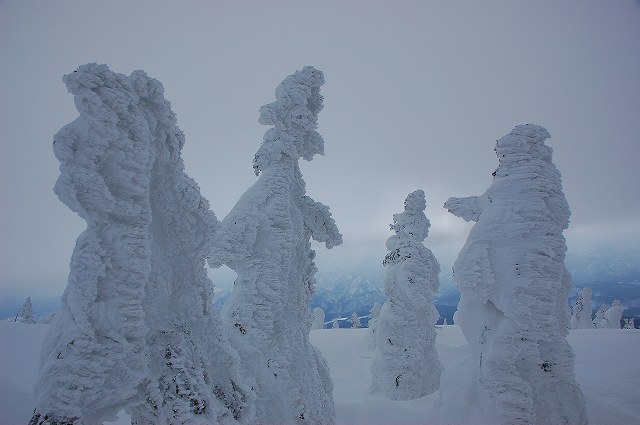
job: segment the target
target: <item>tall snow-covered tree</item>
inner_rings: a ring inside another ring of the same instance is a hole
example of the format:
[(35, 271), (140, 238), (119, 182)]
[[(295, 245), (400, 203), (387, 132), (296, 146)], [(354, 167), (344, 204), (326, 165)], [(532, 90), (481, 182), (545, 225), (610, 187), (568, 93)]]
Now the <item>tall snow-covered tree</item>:
[(24, 304), (21, 308), (17, 313), (14, 319), (14, 322), (24, 323), (27, 324), (31, 324), (36, 323), (35, 317), (33, 311), (32, 305), (32, 301), (31, 297), (27, 297)]
[(592, 292), (590, 288), (583, 288), (578, 292), (578, 297), (572, 311), (570, 325), (572, 329), (592, 329), (595, 327), (592, 321)]
[[(550, 136), (546, 129), (535, 125), (520, 125), (497, 141), (495, 149), (499, 162), (492, 184), (483, 195), (464, 198), (449, 198), (444, 207), (466, 221), (476, 222), (454, 264), (454, 277), (461, 291), (456, 321), (460, 326), (472, 350), (471, 358), (446, 369), (441, 388), (441, 414), (444, 423), (544, 424), (557, 423), (585, 424), (587, 420), (584, 397), (575, 379), (573, 368), (573, 353), (566, 339), (569, 325), (568, 297), (572, 288), (571, 276), (564, 265), (566, 246), (562, 231), (568, 227), (570, 210), (562, 190), (560, 173), (552, 162), (552, 149), (543, 142)], [(465, 381), (468, 385), (462, 389), (459, 383)]]
[(627, 308), (621, 304), (621, 301), (617, 299), (613, 301), (611, 306), (606, 310), (600, 323), (600, 328), (608, 328), (621, 329), (621, 321), (624, 310)]
[(323, 329), (324, 325), (325, 313), (323, 309), (319, 307), (315, 307), (312, 312), (313, 318), (311, 329)]
[(242, 359), (243, 367), (255, 380), (252, 385), (256, 392), (257, 422), (263, 424), (332, 423), (334, 414), (332, 394), (333, 386), (327, 365), (318, 350), (309, 343), (311, 297), (314, 290), (316, 268), (310, 242), (311, 238), (331, 248), (341, 243), (342, 238), (327, 207), (305, 195), (305, 184), (299, 166), (300, 157), (309, 161), (317, 154), (323, 154), (324, 142), (317, 130), (317, 115), (322, 108), (321, 86), (324, 82), (323, 74), (312, 67), (307, 67), (286, 78), (276, 89), (276, 101), (261, 108), (259, 123), (273, 126), (266, 133), (252, 165), (259, 179), (246, 191), (223, 221), (216, 237), (210, 265), (226, 264), (238, 274), (233, 291), (222, 310), (223, 323)]
[(206, 276), (203, 257), (209, 249), (213, 232), (218, 224), (194, 182), (184, 174), (180, 153), (184, 140), (159, 82), (138, 70), (127, 76), (112, 72), (106, 65), (88, 64), (63, 78), (73, 96), (80, 116), (54, 136), (54, 152), (60, 163), (60, 175), (54, 189), (60, 200), (87, 222), (87, 228), (78, 238), (71, 260), (68, 284), (44, 344), (39, 377), (35, 389), (37, 405), (31, 424), (98, 424), (115, 416), (122, 408), (132, 408), (133, 420), (139, 423), (221, 422), (239, 415), (244, 395), (240, 379), (232, 378), (240, 362), (233, 364), (234, 352), (216, 328), (217, 323), (210, 310), (212, 287)]
[(433, 297), (439, 286), (438, 276), (440, 267), (432, 252), (424, 246), (423, 242), (428, 235), (430, 223), (424, 213), (426, 207), (425, 194), (421, 189), (407, 195), (404, 205), (404, 212), (394, 215), (391, 229), (396, 232), (386, 241), (386, 246), (389, 251), (383, 262), (387, 269), (385, 280), (385, 289), (387, 300), (382, 307), (377, 327), (376, 347), (371, 368), (372, 379), (371, 388), (372, 393), (396, 400), (406, 400), (418, 398), (436, 391), (439, 387), (442, 367), (435, 349), (435, 324), (439, 317), (433, 302)]

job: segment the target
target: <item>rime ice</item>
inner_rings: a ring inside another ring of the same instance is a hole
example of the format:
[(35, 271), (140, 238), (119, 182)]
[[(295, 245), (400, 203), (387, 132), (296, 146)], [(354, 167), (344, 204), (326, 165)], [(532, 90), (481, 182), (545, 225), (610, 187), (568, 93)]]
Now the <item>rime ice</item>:
[(254, 160), (254, 169), (259, 178), (243, 195), (222, 222), (210, 262), (213, 266), (225, 264), (235, 271), (238, 276), (232, 293), (222, 310), (223, 323), (242, 359), (243, 366), (254, 379), (258, 424), (288, 423), (324, 424), (333, 422), (334, 410), (332, 395), (333, 386), (327, 365), (319, 352), (309, 341), (311, 318), (309, 306), (314, 286), (316, 269), (310, 239), (325, 243), (328, 249), (341, 243), (342, 238), (327, 207), (305, 195), (305, 184), (298, 164), (300, 157), (310, 161), (315, 154), (323, 154), (324, 141), (317, 131), (317, 115), (322, 108), (321, 86), (324, 82), (323, 74), (312, 67), (307, 67), (286, 78), (276, 89), (276, 101), (261, 108), (259, 122), (274, 126), (267, 131)]
[(426, 207), (425, 194), (421, 189), (407, 195), (403, 212), (393, 216), (394, 223), (390, 228), (396, 232), (386, 241), (386, 246), (389, 251), (384, 260), (387, 271), (385, 279), (385, 289), (387, 300), (382, 307), (376, 326), (375, 335), (376, 348), (371, 369), (372, 379), (371, 390), (374, 395), (381, 395), (394, 400), (406, 400), (415, 399), (436, 391), (439, 387), (442, 369), (435, 347), (435, 333), (434, 324), (440, 317), (433, 303), (433, 297), (439, 286), (438, 275), (440, 267), (432, 252), (421, 243), (428, 235), (430, 223), (424, 213)]
[(79, 236), (71, 259), (69, 281), (62, 300), (63, 306), (56, 315), (44, 344), (39, 378), (35, 387), (37, 407), (31, 423), (62, 424), (70, 423), (97, 424), (114, 417), (122, 408), (129, 408), (137, 423), (188, 423), (232, 422), (242, 417), (245, 397), (232, 348), (220, 334), (218, 321), (211, 309), (212, 285), (206, 275), (204, 260), (218, 223), (194, 181), (186, 175), (180, 154), (184, 141), (161, 84), (139, 70), (128, 76), (112, 72), (106, 65), (88, 64), (63, 78), (81, 116), (56, 133), (53, 151), (60, 162), (60, 176), (54, 189), (60, 200), (87, 221), (87, 229)]
[(575, 381), (573, 369), (573, 354), (566, 340), (569, 323), (567, 299), (571, 289), (571, 277), (564, 265), (566, 246), (562, 231), (568, 227), (570, 211), (562, 190), (560, 174), (552, 162), (552, 149), (543, 142), (550, 136), (544, 128), (534, 125), (520, 125), (497, 141), (495, 149), (499, 162), (492, 184), (480, 197), (451, 198), (444, 205), (454, 215), (476, 222), (455, 262), (454, 275), (462, 294), (456, 318), (472, 350), (472, 357), (445, 372), (441, 389), (442, 417), (444, 423), (484, 421), (508, 424), (537, 424), (560, 423), (583, 424), (587, 422), (583, 395)]

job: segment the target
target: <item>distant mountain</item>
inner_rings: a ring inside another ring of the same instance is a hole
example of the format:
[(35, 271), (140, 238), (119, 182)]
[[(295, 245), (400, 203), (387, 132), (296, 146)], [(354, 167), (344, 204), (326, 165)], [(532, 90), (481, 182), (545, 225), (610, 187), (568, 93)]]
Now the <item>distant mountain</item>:
[[(325, 311), (325, 321), (330, 321), (336, 318), (348, 318), (354, 311), (360, 316), (368, 316), (370, 310), (375, 303), (384, 303), (385, 299), (383, 276), (372, 278), (356, 275), (333, 273), (318, 274), (316, 278), (316, 289), (312, 301), (311, 308), (320, 307)], [(363, 327), (367, 325), (368, 319), (364, 317), (361, 321)]]
[(574, 285), (580, 287), (600, 284), (604, 282), (630, 282), (640, 280), (640, 242), (629, 245), (619, 246), (607, 246), (589, 247), (570, 249), (567, 254), (566, 264), (573, 277)]

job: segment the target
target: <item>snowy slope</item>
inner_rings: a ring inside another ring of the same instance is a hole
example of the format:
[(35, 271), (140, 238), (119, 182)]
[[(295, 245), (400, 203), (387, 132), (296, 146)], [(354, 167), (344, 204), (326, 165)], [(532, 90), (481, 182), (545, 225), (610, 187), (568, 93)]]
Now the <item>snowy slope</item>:
[[(640, 424), (640, 365), (635, 358), (640, 350), (640, 330), (601, 329), (597, 330), (571, 330), (568, 339), (575, 353), (575, 368), (577, 380), (585, 394), (590, 425), (627, 424)], [(372, 352), (368, 347), (366, 329), (311, 330), (311, 342), (317, 346), (328, 361), (335, 387), (334, 396), (338, 425), (387, 425), (392, 423), (397, 425), (436, 424), (435, 403), (438, 397), (438, 392), (413, 401), (393, 401), (378, 397), (372, 397), (368, 393)], [(0, 323), (0, 425), (26, 424), (31, 416), (34, 403), (31, 388), (36, 376), (40, 346), (48, 326), (10, 323)], [(437, 333), (437, 348), (440, 359), (445, 367), (469, 353), (468, 347), (458, 326), (444, 326)], [(123, 416), (119, 423), (125, 424), (129, 423), (127, 418)]]

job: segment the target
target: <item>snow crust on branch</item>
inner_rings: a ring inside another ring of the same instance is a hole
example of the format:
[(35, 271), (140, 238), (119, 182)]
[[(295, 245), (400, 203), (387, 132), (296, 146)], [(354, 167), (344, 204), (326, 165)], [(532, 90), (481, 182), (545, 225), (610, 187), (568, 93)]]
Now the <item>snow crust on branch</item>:
[(482, 196), (467, 198), (450, 198), (444, 205), (450, 212), (466, 220), (476, 221), (454, 265), (454, 276), (462, 294), (456, 317), (472, 350), (472, 357), (448, 369), (443, 376), (441, 391), (441, 416), (444, 423), (457, 423), (475, 421), (510, 424), (561, 423), (583, 424), (587, 422), (583, 395), (575, 380), (573, 369), (573, 354), (566, 340), (569, 324), (567, 300), (572, 286), (571, 277), (564, 264), (566, 246), (562, 231), (568, 227), (570, 210), (562, 190), (560, 174), (552, 162), (552, 149), (543, 142), (550, 136), (545, 128), (531, 124), (517, 126), (508, 134), (498, 140), (495, 149), (499, 162), (492, 184)]
[(426, 207), (425, 194), (421, 189), (407, 195), (404, 205), (404, 212), (393, 215), (394, 224), (389, 227), (396, 232), (385, 242), (389, 252), (382, 263), (388, 268), (385, 278), (385, 289), (387, 300), (382, 307), (375, 332), (375, 349), (371, 370), (372, 377), (371, 390), (374, 395), (381, 395), (394, 400), (406, 400), (415, 399), (434, 392), (439, 388), (442, 369), (435, 347), (435, 324), (439, 316), (432, 299), (439, 286), (438, 274), (440, 270), (439, 264), (430, 250), (425, 247), (422, 242), (428, 235), (430, 223), (424, 213)]
[(53, 150), (60, 163), (60, 175), (54, 189), (60, 200), (87, 221), (87, 229), (79, 236), (71, 259), (69, 281), (62, 300), (63, 306), (55, 317), (44, 345), (39, 378), (35, 388), (37, 408), (31, 423), (46, 424), (76, 423), (97, 424), (112, 418), (123, 408), (130, 408), (137, 423), (181, 422), (185, 423), (236, 422), (232, 417), (243, 408), (242, 382), (234, 377), (238, 363), (228, 342), (222, 338), (217, 319), (211, 309), (212, 285), (206, 274), (204, 259), (218, 223), (194, 181), (186, 175), (180, 153), (185, 140), (160, 83), (137, 70), (129, 76), (112, 72), (106, 65), (87, 64), (63, 78), (81, 116), (56, 133)]
[(236, 272), (238, 276), (232, 293), (222, 310), (223, 323), (241, 357), (243, 367), (254, 380), (251, 385), (256, 390), (257, 423), (301, 423), (324, 424), (333, 422), (334, 410), (332, 394), (333, 386), (327, 365), (319, 351), (308, 342), (311, 320), (310, 303), (315, 283), (315, 252), (311, 249), (310, 238), (322, 242), (329, 248), (340, 244), (342, 239), (328, 208), (305, 195), (305, 184), (298, 165), (299, 157), (308, 160), (324, 150), (323, 140), (316, 131), (318, 113), (322, 108), (321, 85), (325, 82), (322, 73), (311, 66), (286, 77), (276, 90), (276, 101), (261, 108), (259, 122), (275, 126), (267, 131), (254, 160), (254, 169), (259, 178), (240, 198), (232, 210), (222, 221), (209, 262), (212, 268), (225, 264)]

